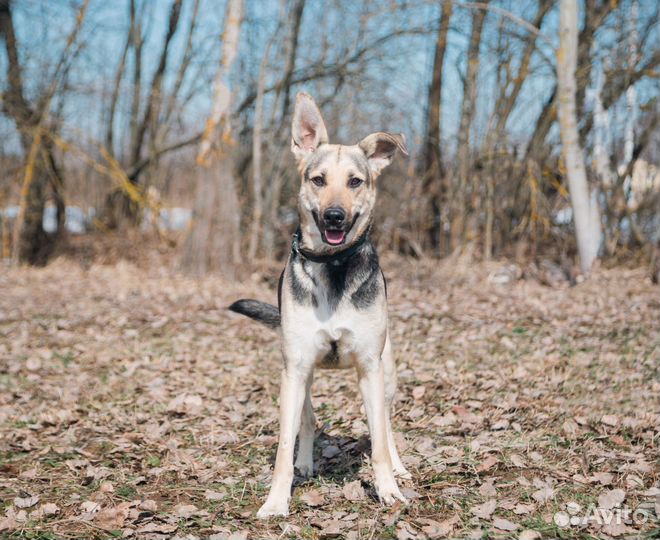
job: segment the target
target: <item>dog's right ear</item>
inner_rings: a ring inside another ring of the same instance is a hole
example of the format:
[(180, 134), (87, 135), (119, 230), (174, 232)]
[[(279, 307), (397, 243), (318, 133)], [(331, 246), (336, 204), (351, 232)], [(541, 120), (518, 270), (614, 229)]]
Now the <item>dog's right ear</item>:
[(311, 96), (304, 92), (298, 92), (293, 115), (292, 128), (292, 137), (291, 148), (298, 162), (299, 162), (317, 149), (319, 145), (328, 143), (328, 137), (326, 128), (319, 109)]

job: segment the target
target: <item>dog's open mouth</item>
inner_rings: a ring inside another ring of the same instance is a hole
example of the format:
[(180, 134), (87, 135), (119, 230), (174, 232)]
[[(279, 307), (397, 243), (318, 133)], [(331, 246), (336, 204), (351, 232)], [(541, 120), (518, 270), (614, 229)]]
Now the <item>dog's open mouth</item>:
[(341, 245), (345, 240), (346, 236), (346, 232), (342, 230), (328, 230), (326, 229), (324, 233), (324, 238), (327, 243), (331, 245)]

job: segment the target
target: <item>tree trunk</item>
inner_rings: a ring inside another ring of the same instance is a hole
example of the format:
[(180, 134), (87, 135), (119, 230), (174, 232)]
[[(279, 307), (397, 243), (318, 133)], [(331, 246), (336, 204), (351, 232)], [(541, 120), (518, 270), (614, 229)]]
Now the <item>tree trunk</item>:
[(477, 93), (477, 78), (479, 69), (481, 33), (487, 10), (478, 9), (473, 12), (471, 33), (467, 56), (467, 67), (463, 95), (463, 99), (458, 137), (457, 162), (458, 186), (454, 200), (454, 208), (452, 214), (452, 249), (455, 249), (464, 236), (465, 231), (466, 199), (470, 170), (470, 130), (474, 115)]
[(443, 229), (443, 223), (442, 208), (445, 201), (447, 189), (441, 151), (441, 96), (443, 73), (443, 68), (450, 20), (454, 2), (443, 2), (441, 20), (436, 41), (433, 67), (432, 80), (429, 90), (428, 101), (426, 145), (424, 153), (424, 191), (429, 199), (431, 214), (431, 224), (429, 228), (429, 240), (431, 247), (437, 254), (441, 253)]
[(587, 276), (597, 256), (600, 242), (600, 230), (596, 229), (595, 221), (599, 226), (597, 202), (590, 197), (584, 160), (580, 143), (576, 111), (576, 76), (578, 41), (578, 8), (575, 0), (560, 0), (560, 44), (557, 52), (558, 112), (563, 155), (569, 187), (581, 270), (583, 275)]
[[(305, 0), (295, 0), (290, 16), (292, 20), (291, 27), (291, 32), (288, 41), (286, 63), (281, 88), (283, 93), (282, 110), (280, 120), (281, 126), (286, 122), (290, 101), (290, 93), (292, 77), (296, 62), (301, 22), (305, 6)], [(279, 94), (280, 90), (279, 87), (277, 93)]]
[[(20, 196), (19, 214), (14, 226), (13, 245), (13, 259), (16, 263), (45, 264), (64, 228), (64, 216), (65, 206), (63, 197), (62, 180), (55, 162), (53, 144), (48, 140), (46, 131), (48, 118), (51, 102), (59, 84), (66, 76), (65, 63), (82, 25), (87, 7), (87, 1), (80, 6), (75, 26), (69, 35), (64, 49), (45, 91), (32, 104), (25, 98), (18, 47), (13, 21), (10, 0), (0, 0), (0, 36), (5, 46), (8, 88), (3, 97), (2, 111), (14, 120), (26, 158)], [(51, 193), (56, 205), (58, 232), (50, 236), (43, 230), (43, 220), (46, 198)]]
[[(155, 146), (156, 128), (163, 101), (162, 84), (169, 61), (172, 40), (177, 31), (181, 14), (182, 0), (174, 0), (170, 6), (167, 30), (163, 39), (157, 67), (151, 80), (146, 104), (141, 118), (139, 114), (140, 107), (142, 72), (142, 48), (145, 40), (142, 34), (141, 16), (137, 19), (134, 3), (130, 4), (131, 23), (129, 29), (129, 40), (134, 50), (133, 79), (134, 87), (131, 108), (131, 138), (128, 153), (128, 169), (132, 168), (142, 161), (147, 133), (151, 135), (147, 142), (149, 165), (157, 160)], [(133, 225), (139, 224), (140, 209), (122, 189), (116, 189), (106, 197), (101, 219), (106, 227), (115, 228), (124, 222)], [(129, 177), (132, 183), (138, 184), (140, 173)]]
[(192, 225), (183, 247), (182, 268), (199, 275), (212, 270), (219, 270), (231, 276), (240, 258), (240, 208), (234, 179), (233, 164), (230, 154), (232, 143), (230, 125), (231, 101), (230, 73), (238, 48), (244, 0), (229, 0), (222, 39), (223, 47), (222, 60), (214, 82), (213, 112), (207, 122), (197, 158), (200, 175)]
[(250, 234), (248, 246), (248, 257), (251, 261), (256, 256), (259, 243), (263, 213), (262, 167), (262, 143), (264, 92), (267, 64), (273, 39), (269, 39), (260, 66), (257, 87), (257, 97), (255, 105), (253, 136), (252, 184), (253, 198), (252, 219), (250, 229)]

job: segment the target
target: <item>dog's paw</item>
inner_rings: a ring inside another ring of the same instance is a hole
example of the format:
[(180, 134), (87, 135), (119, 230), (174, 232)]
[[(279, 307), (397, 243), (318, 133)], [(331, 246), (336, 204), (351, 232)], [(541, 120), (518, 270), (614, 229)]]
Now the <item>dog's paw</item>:
[(295, 467), (299, 476), (306, 479), (313, 477), (313, 463), (296, 463)]
[(383, 504), (389, 505), (393, 505), (397, 500), (404, 504), (408, 504), (408, 500), (403, 496), (398, 487), (394, 486), (393, 488), (385, 489), (377, 489), (378, 496), (380, 500)]
[(407, 480), (412, 480), (412, 476), (410, 472), (406, 469), (402, 467), (402, 468), (398, 469), (394, 468), (394, 473), (396, 477)]
[(288, 511), (288, 501), (281, 502), (281, 501), (272, 502), (267, 500), (258, 511), (256, 515), (258, 519), (266, 519), (272, 516), (287, 516), (289, 512)]
[(396, 501), (400, 501), (404, 504), (408, 504), (408, 501), (399, 490), (398, 488), (392, 491), (378, 492), (378, 497), (383, 504), (387, 504), (389, 506), (393, 505)]

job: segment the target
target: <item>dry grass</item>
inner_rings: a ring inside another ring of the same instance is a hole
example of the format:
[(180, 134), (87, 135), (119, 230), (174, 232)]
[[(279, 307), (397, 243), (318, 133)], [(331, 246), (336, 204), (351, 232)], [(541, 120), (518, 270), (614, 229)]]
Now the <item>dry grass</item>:
[[(412, 502), (407, 507), (383, 508), (373, 498), (366, 426), (352, 372), (318, 372), (313, 391), (318, 427), (316, 463), (320, 474), (294, 487), (289, 518), (260, 522), (253, 517), (267, 490), (275, 452), (280, 358), (275, 334), (224, 310), (229, 301), (245, 296), (274, 300), (273, 275), (254, 274), (239, 285), (214, 277), (197, 280), (182, 277), (156, 264), (141, 269), (128, 262), (85, 268), (62, 257), (44, 269), (3, 269), (0, 275), (0, 489), (5, 517), (0, 516), (2, 538), (280, 538), (285, 537), (404, 538), (505, 536), (584, 537), (658, 535), (657, 498), (658, 294), (643, 270), (600, 270), (586, 283), (570, 288), (549, 288), (528, 280), (497, 286), (486, 279), (496, 265), (457, 269), (457, 265), (386, 259), (383, 265), (390, 280), (390, 315), (400, 383), (395, 422), (402, 453), (415, 479), (404, 486)], [(552, 518), (570, 502), (581, 504), (583, 516), (591, 505), (647, 509), (648, 517), (634, 523), (559, 527)]]

